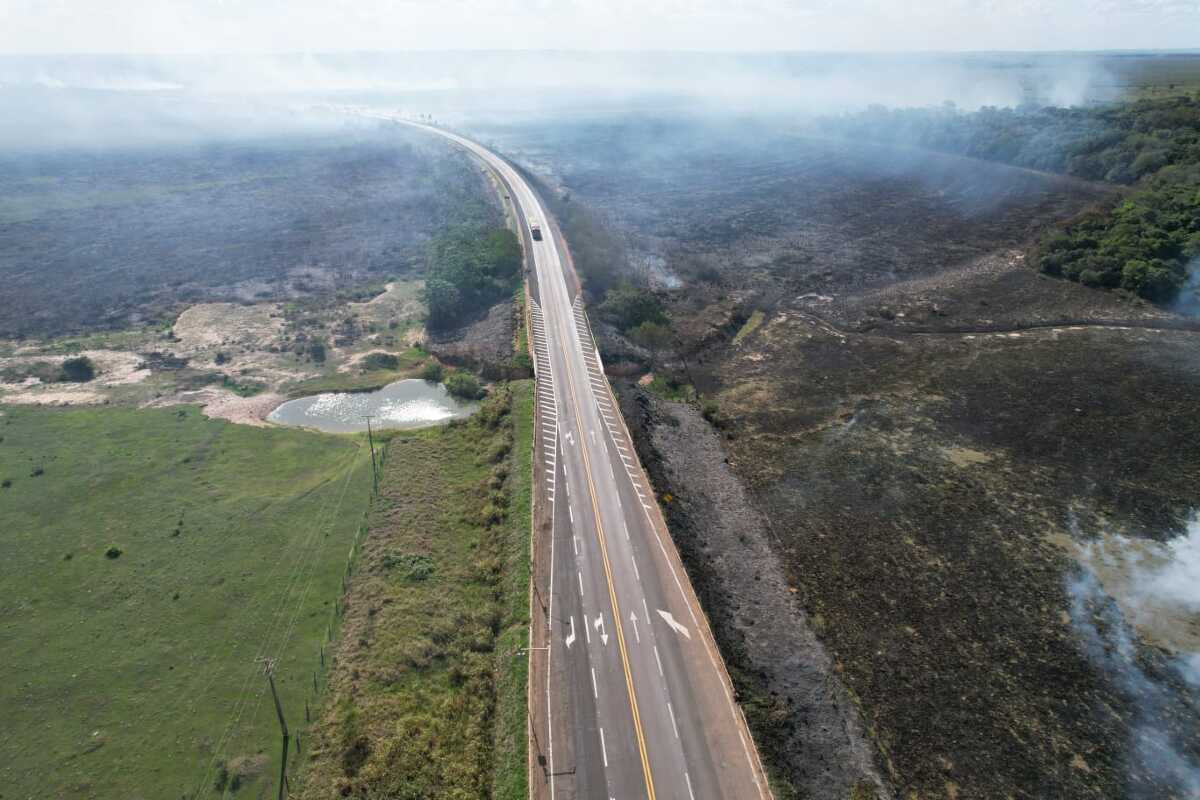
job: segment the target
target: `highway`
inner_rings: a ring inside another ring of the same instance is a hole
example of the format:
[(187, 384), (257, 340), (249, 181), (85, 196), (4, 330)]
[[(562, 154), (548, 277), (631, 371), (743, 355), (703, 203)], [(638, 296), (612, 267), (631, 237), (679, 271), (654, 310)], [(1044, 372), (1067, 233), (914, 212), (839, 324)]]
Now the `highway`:
[[(523, 241), (534, 268), (530, 280), (532, 329), (537, 368), (537, 427), (535, 473), (550, 519), (550, 536), (534, 540), (548, 569), (545, 616), (532, 622), (546, 627), (532, 638), (547, 648), (530, 647), (531, 674), (544, 679), (544, 686), (531, 686), (532, 741), (531, 797), (639, 799), (770, 798), (762, 767), (717, 648), (612, 395), (579, 294), (569, 288), (577, 283), (565, 263), (565, 243), (533, 189), (508, 162), (475, 142), (439, 128), (381, 115), (451, 140), (479, 158), (506, 187), (524, 230)], [(529, 234), (535, 222), (544, 234), (539, 242)]]

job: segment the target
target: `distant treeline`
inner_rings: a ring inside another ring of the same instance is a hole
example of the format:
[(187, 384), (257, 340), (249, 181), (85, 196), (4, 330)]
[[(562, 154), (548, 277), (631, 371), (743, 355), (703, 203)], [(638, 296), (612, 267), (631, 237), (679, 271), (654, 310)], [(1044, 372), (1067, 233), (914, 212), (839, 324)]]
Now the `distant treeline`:
[(1127, 289), (1155, 302), (1170, 302), (1187, 282), (1188, 263), (1200, 255), (1200, 97), (1178, 96), (1087, 108), (985, 109), (965, 114), (952, 107), (895, 110), (873, 107), (861, 113), (828, 120), (824, 123), (841, 136), (911, 145), (1087, 179), (1136, 186), (1132, 194), (1058, 225), (1039, 245), (1035, 259), (1043, 271), (1096, 286)]
[(429, 312), (428, 325), (434, 329), (445, 329), (460, 323), (501, 300), (511, 298), (519, 277), (522, 261), (522, 249), (516, 237), (509, 229), (474, 225), (461, 225), (445, 230), (430, 243), (424, 295)]

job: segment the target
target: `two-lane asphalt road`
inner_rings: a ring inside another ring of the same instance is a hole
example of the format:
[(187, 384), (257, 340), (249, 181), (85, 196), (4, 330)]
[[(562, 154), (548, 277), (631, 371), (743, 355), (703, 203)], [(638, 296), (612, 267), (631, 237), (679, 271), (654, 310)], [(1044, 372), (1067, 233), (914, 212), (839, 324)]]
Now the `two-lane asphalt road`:
[[(769, 798), (764, 773), (705, 618), (687, 578), (605, 378), (580, 297), (569, 290), (559, 234), (532, 188), (505, 160), (472, 141), (439, 128), (416, 126), (451, 140), (477, 156), (505, 184), (524, 226), (524, 243), (535, 267), (531, 308), (537, 364), (538, 432), (535, 466), (554, 519), (549, 540), (548, 650), (531, 653), (531, 658), (548, 658), (544, 728), (537, 742), (547, 762), (540, 775), (530, 775), (535, 794), (555, 798), (675, 798), (685, 800)], [(529, 235), (534, 222), (544, 234), (539, 242)]]

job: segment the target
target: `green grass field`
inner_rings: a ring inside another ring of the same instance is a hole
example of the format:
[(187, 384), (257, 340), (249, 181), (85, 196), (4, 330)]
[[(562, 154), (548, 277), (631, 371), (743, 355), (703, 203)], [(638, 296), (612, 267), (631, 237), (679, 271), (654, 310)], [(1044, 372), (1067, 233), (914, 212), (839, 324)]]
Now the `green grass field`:
[(58, 410), (0, 406), (0, 481), (12, 481), (0, 494), (0, 641), (4, 667), (0, 698), (0, 798), (146, 798), (219, 797), (218, 776), (241, 797), (257, 797), (273, 783), (279, 742), (277, 725), (256, 655), (278, 655), (277, 680), (292, 729), (303, 729), (305, 709), (353, 539), (364, 521), (371, 465), (364, 441), (291, 430), (254, 428), (207, 420), (195, 408)]
[(308, 739), (301, 797), (319, 800), (332, 797), (524, 800), (528, 796), (526, 758), (526, 704), (528, 617), (533, 382), (521, 381), (498, 388), (471, 420), (438, 428), (390, 432), (381, 487), (348, 591), (329, 691)]

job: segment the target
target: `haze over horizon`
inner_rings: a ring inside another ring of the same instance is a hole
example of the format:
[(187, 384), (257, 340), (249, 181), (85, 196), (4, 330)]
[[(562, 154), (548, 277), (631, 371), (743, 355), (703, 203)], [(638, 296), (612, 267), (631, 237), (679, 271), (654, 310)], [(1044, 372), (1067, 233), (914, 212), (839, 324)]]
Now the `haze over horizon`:
[(342, 2), (252, 0), (234, 5), (223, 0), (115, 0), (107, 4), (81, 0), (8, 0), (0, 5), (0, 54), (195, 54), (433, 50), (631, 50), (885, 52), (1176, 50), (1200, 47), (1200, 3), (1195, 0), (920, 0), (913, 2), (751, 0), (734, 4), (717, 0), (651, 0), (647, 2), (583, 0), (541, 0), (530, 4), (505, 0), (467, 0), (451, 4), (420, 0), (398, 4), (377, 0)]

